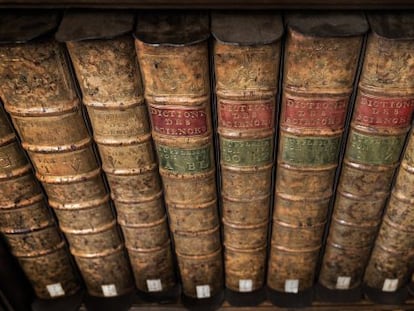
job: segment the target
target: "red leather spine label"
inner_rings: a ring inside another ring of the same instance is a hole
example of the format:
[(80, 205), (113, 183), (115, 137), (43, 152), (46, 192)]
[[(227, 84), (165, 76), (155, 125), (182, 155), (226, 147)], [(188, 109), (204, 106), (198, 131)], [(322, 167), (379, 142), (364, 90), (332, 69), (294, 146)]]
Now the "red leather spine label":
[(273, 98), (266, 101), (261, 101), (243, 102), (220, 100), (218, 104), (218, 121), (220, 127), (231, 129), (269, 129), (273, 128), (274, 122), (274, 116), (275, 102)]
[(282, 125), (312, 128), (320, 128), (339, 129), (343, 127), (345, 119), (348, 102), (348, 98), (336, 99), (310, 99), (286, 97), (283, 103), (284, 107), (282, 117)]
[(171, 108), (150, 106), (150, 115), (151, 115), (153, 131), (157, 133), (173, 136), (197, 136), (205, 134), (208, 130), (207, 115), (206, 108), (187, 108), (181, 107)]
[(410, 125), (411, 120), (414, 107), (414, 98), (385, 98), (370, 96), (363, 94), (359, 94), (358, 101), (355, 109), (354, 122), (362, 125), (373, 126), (396, 127), (406, 127)]

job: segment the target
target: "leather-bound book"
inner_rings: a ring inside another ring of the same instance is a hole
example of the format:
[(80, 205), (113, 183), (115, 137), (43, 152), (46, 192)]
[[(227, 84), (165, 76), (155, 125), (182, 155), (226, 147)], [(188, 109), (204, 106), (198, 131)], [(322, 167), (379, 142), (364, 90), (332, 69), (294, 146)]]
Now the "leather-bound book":
[(42, 183), (48, 197), (50, 206), (54, 208), (61, 229), (65, 234), (89, 293), (94, 296), (116, 296), (131, 291), (133, 284), (132, 276), (122, 240), (109, 201), (109, 196), (102, 179), (100, 166), (95, 156), (92, 140), (83, 117), (80, 101), (77, 97), (65, 54), (64, 46), (48, 35), (57, 25), (58, 20), (56, 14), (47, 13), (43, 15), (18, 12), (18, 16), (4, 12), (1, 17), (0, 76), (1, 81), (0, 94), (6, 109), (10, 114), (14, 125), (33, 164), (38, 178)]
[[(372, 13), (367, 15), (373, 32), (368, 39), (366, 67), (367, 82), (361, 85), (369, 96), (375, 99), (368, 101), (371, 105), (365, 109), (373, 127), (378, 128), (377, 132), (382, 134), (390, 140), (389, 145), (383, 145), (378, 156), (389, 161), (393, 159), (398, 162), (405, 136), (410, 126), (414, 104), (414, 73), (412, 60), (414, 56), (414, 14), (406, 12), (396, 12), (390, 13)], [(404, 301), (407, 295), (406, 286), (410, 280), (413, 269), (414, 255), (414, 215), (412, 207), (414, 203), (414, 192), (412, 187), (414, 179), (414, 137), (411, 131), (401, 159), (401, 163), (393, 185), (392, 192), (387, 203), (378, 235), (365, 271), (363, 280), (365, 287), (365, 292), (368, 297), (376, 302), (397, 303)], [(384, 192), (390, 189), (388, 184), (384, 184)]]
[[(297, 303), (298, 295), (303, 296), (302, 304), (309, 303), (314, 282), (330, 201), (333, 194), (334, 179), (337, 169), (342, 138), (363, 40), (363, 35), (367, 30), (367, 21), (361, 12), (314, 12), (286, 14), (287, 36), (285, 47), (284, 67), (279, 139), (276, 174), (275, 201), (273, 216), (272, 237), (267, 285), (276, 294), (286, 293), (285, 298), (292, 297), (292, 304)], [(283, 299), (275, 299), (275, 304), (283, 304)]]
[[(414, 106), (414, 86), (411, 60), (414, 50), (411, 16), (395, 15), (368, 15), (371, 29), (368, 37), (361, 75), (344, 158), (327, 245), (319, 278), (319, 282), (325, 287), (342, 291), (352, 290), (361, 286), (365, 269), (379, 226), (386, 201), (390, 193), (392, 180), (399, 162), (411, 120)], [(390, 200), (390, 206), (399, 200), (399, 195), (393, 195)], [(388, 227), (389, 219), (385, 216), (383, 226)], [(373, 254), (380, 252), (378, 244)], [(403, 192), (405, 197), (409, 193)]]
[(132, 33), (135, 17), (133, 13), (124, 12), (80, 11), (67, 11), (56, 35), (58, 40), (66, 43), (82, 95), (82, 102), (86, 106), (101, 159), (103, 169), (107, 176), (113, 201), (117, 212), (118, 222), (121, 226), (135, 278), (137, 288), (144, 293), (158, 293), (168, 291), (176, 285), (168, 228), (162, 193), (162, 187), (152, 141), (147, 109), (144, 101), (142, 84), (136, 56)]
[(157, 12), (147, 11), (138, 14), (136, 29), (136, 48), (143, 81), (145, 98), (148, 108), (152, 126), (152, 135), (155, 143), (164, 190), (165, 200), (182, 282), (184, 296), (200, 303), (204, 300), (218, 298), (223, 286), (222, 269), (221, 246), (217, 208), (214, 150), (212, 135), (208, 47), (207, 40), (209, 36), (209, 19), (206, 13), (190, 11), (182, 12)]
[(267, 243), (272, 187), (273, 154), (275, 134), (276, 96), (278, 87), (281, 44), (280, 40), (283, 33), (283, 25), (281, 15), (276, 12), (213, 12), (211, 24), (214, 40), (214, 63), (217, 118), (220, 150), (221, 192), (221, 201), (223, 214), (225, 277), (228, 294), (227, 300), (234, 304), (240, 304), (243, 296), (247, 299), (247, 293), (251, 293), (248, 304), (258, 303), (264, 296), (257, 292), (264, 287), (267, 249)]
[(69, 254), (66, 244), (51, 212), (46, 203), (45, 197), (33, 173), (31, 165), (19, 143), (12, 127), (2, 106), (0, 107), (0, 232), (4, 237), (12, 254), (16, 257), (35, 291), (37, 297), (44, 299), (50, 299), (75, 294), (80, 288), (80, 282)]

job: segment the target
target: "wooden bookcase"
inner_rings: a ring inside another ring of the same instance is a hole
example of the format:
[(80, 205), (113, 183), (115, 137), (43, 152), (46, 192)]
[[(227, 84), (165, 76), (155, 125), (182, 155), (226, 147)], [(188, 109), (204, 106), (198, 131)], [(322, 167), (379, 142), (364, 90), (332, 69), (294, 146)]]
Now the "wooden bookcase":
[[(218, 9), (229, 10), (240, 9), (244, 10), (259, 9), (298, 10), (304, 9), (309, 10), (328, 10), (332, 9), (345, 10), (414, 10), (414, 1), (410, 0), (338, 0), (334, 1), (330, 0), (264, 0), (260, 1), (250, 0), (120, 0), (120, 1), (108, 0), (0, 0), (0, 9), (65, 9), (69, 8), (88, 9), (132, 9), (136, 10), (145, 9), (200, 9), (207, 10)], [(384, 304), (380, 305), (366, 300), (354, 303), (334, 303), (314, 302), (312, 306), (301, 309), (304, 310), (406, 310), (414, 310), (414, 299), (409, 300), (404, 304), (400, 305)], [(172, 311), (185, 309), (181, 303), (167, 304), (150, 303), (138, 300), (133, 303), (131, 310), (135, 310)], [(218, 310), (230, 311), (235, 310), (292, 310), (290, 309), (273, 306), (268, 300), (263, 303), (254, 307), (235, 307), (225, 302)], [(79, 310), (87, 310), (83, 304)]]

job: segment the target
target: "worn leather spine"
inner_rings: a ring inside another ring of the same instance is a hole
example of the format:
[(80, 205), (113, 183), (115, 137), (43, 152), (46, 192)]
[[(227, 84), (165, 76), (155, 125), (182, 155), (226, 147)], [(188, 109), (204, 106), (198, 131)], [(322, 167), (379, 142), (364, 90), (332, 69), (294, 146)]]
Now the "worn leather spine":
[[(23, 45), (11, 44), (1, 46), (1, 58), (0, 75), (2, 80), (1, 93), (2, 98), (22, 141), (22, 145), (27, 151), (34, 165), (37, 176), (41, 181), (48, 195), (50, 207), (77, 214), (79, 210), (95, 208), (106, 213), (101, 222), (96, 222), (91, 226), (89, 218), (81, 219), (77, 217), (78, 223), (69, 222), (60, 224), (70, 243), (70, 249), (75, 258), (87, 287), (89, 294), (96, 296), (113, 296), (128, 292), (133, 288), (132, 276), (117, 227), (113, 224), (115, 220), (112, 212), (107, 211), (111, 208), (96, 158), (93, 150), (92, 141), (83, 118), (79, 100), (76, 96), (65, 55), (64, 46), (49, 38), (28, 42)], [(107, 244), (108, 230), (117, 242), (116, 250), (112, 246), (105, 248)], [(104, 271), (114, 271), (119, 268), (119, 273), (115, 275)]]
[[(135, 279), (136, 288), (144, 292), (160, 292), (168, 290), (176, 285), (168, 227), (162, 193), (162, 187), (152, 140), (147, 108), (144, 102), (141, 78), (136, 56), (133, 38), (131, 32), (110, 38), (101, 38), (69, 40), (66, 43), (83, 96), (83, 103), (87, 109), (102, 162), (103, 170), (107, 177), (118, 217), (118, 222), (121, 226)], [(89, 27), (86, 18), (97, 19), (104, 17), (95, 12), (95, 16), (79, 15), (83, 20), (83, 27)], [(105, 28), (111, 29), (111, 18)], [(149, 261), (144, 263), (144, 258)]]
[[(272, 188), (273, 155), (275, 131), (276, 99), (279, 75), (280, 51), (280, 38), (283, 32), (281, 16), (277, 14), (248, 14), (236, 13), (228, 14), (220, 12), (212, 15), (212, 29), (214, 37), (214, 62), (217, 119), (220, 150), (221, 196), (223, 219), (225, 274), (226, 288), (241, 293), (256, 291), (262, 288), (265, 282), (266, 251), (270, 210), (270, 199)], [(252, 28), (251, 34), (233, 38), (230, 33), (236, 28), (242, 33), (245, 26)], [(271, 27), (270, 38), (257, 38), (255, 31), (259, 32), (266, 27)], [(261, 25), (259, 20), (265, 20)]]
[[(279, 142), (276, 174), (275, 201), (268, 278), (268, 286), (275, 291), (290, 293), (299, 293), (310, 290), (314, 284), (316, 271), (331, 198), (333, 194), (334, 178), (338, 164), (339, 154), (348, 109), (363, 39), (360, 28), (355, 32), (347, 23), (347, 17), (337, 13), (322, 13), (316, 17), (309, 13), (308, 18), (318, 18), (321, 24), (317, 24), (315, 28), (303, 26), (309, 21), (300, 15), (288, 17), (287, 22), (288, 31), (285, 48), (284, 73), (280, 122)], [(317, 28), (324, 23), (332, 25), (326, 33)], [(365, 20), (356, 13), (354, 17), (362, 26)], [(338, 31), (338, 25), (342, 25), (347, 33), (345, 35)]]
[[(388, 201), (383, 217), (382, 223), (376, 239), (374, 248), (368, 262), (364, 277), (364, 283), (370, 287), (385, 292), (394, 292), (405, 286), (410, 280), (411, 273), (414, 267), (413, 263), (414, 255), (414, 215), (412, 208), (414, 201), (414, 192), (410, 188), (406, 181), (413, 178), (414, 174), (414, 137), (412, 131), (411, 133), (402, 160), (391, 195)], [(411, 51), (413, 51), (413, 41), (411, 41)]]
[(174, 242), (183, 288), (184, 295), (191, 298), (200, 299), (213, 297), (220, 293), (223, 281), (222, 272), (220, 230), (218, 226), (215, 169), (210, 100), (207, 38), (208, 34), (208, 16), (203, 13), (153, 14), (138, 14), (136, 32), (136, 48), (143, 81), (145, 98), (151, 120), (153, 137), (158, 157), (159, 169), (163, 183), (167, 212), (171, 221), (170, 228)]
[[(406, 61), (413, 56), (413, 40), (395, 40), (381, 36), (373, 31), (368, 35), (366, 49), (347, 143), (329, 235), (329, 240), (338, 247), (334, 247), (328, 243), (319, 278), (319, 282), (327, 288), (344, 290), (357, 288), (363, 283), (364, 269), (369, 259), (369, 249), (372, 249), (386, 201), (390, 194), (393, 177), (399, 163), (410, 124), (414, 107), (414, 89), (412, 69)], [(383, 244), (378, 240), (373, 252), (373, 259), (384, 251), (384, 257), (391, 256), (390, 245)], [(392, 233), (385, 215), (379, 239)], [(378, 284), (369, 281), (375, 269), (371, 264), (367, 269), (366, 282), (376, 288), (381, 289)], [(343, 256), (331, 257), (337, 248), (343, 249)], [(391, 197), (391, 205), (398, 199)]]
[[(72, 262), (66, 245), (58, 228), (52, 213), (46, 203), (45, 197), (33, 173), (32, 167), (18, 141), (11, 125), (2, 106), (0, 106), (0, 183), (2, 190), (0, 194), (0, 232), (4, 237), (12, 253), (20, 263), (26, 275), (31, 282), (38, 298), (49, 299), (74, 294), (80, 287), (80, 282)], [(58, 262), (60, 267), (55, 267)]]

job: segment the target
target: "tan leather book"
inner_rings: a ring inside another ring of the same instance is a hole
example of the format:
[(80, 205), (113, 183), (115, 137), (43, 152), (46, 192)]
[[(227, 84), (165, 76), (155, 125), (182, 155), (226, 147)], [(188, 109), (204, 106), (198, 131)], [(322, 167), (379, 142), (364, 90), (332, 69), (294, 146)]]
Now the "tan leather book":
[(32, 168), (17, 139), (13, 129), (2, 106), (0, 106), (0, 232), (4, 237), (12, 254), (16, 257), (35, 290), (37, 297), (44, 299), (50, 299), (75, 294), (80, 288), (80, 281), (69, 254), (67, 246), (58, 228), (53, 215), (46, 202), (45, 197), (33, 173)]
[(110, 188), (110, 192), (116, 208), (119, 223), (123, 232), (137, 287), (140, 291), (152, 293), (169, 290), (176, 285), (176, 280), (171, 251), (168, 227), (162, 195), (162, 187), (152, 140), (147, 108), (144, 102), (142, 83), (136, 56), (132, 32), (134, 24), (134, 14), (126, 12), (67, 12), (64, 17), (56, 35), (57, 39), (66, 43), (78, 82), (81, 90), (83, 103), (86, 107), (102, 162), (102, 167), (107, 177)]
[[(326, 288), (344, 290), (352, 289), (362, 284), (364, 272), (379, 226), (386, 201), (390, 193), (392, 180), (400, 159), (411, 120), (414, 107), (412, 72), (409, 63), (413, 53), (413, 41), (403, 39), (405, 27), (410, 27), (406, 23), (410, 18), (382, 15), (367, 15), (372, 29), (368, 36), (362, 70), (343, 163), (327, 245), (319, 278), (319, 282)], [(376, 246), (374, 254), (380, 250)], [(387, 227), (386, 217), (383, 225)], [(394, 196), (390, 203), (396, 200)], [(411, 28), (405, 28), (410, 32)]]
[[(369, 78), (369, 91), (376, 94), (379, 99), (375, 103), (376, 114), (380, 118), (383, 131), (396, 136), (399, 128), (402, 137), (409, 128), (414, 106), (414, 74), (412, 68), (412, 60), (414, 52), (413, 14), (405, 12), (397, 12), (388, 14), (369, 14), (368, 17), (372, 30), (368, 43), (367, 55), (373, 55), (367, 65), (366, 71)], [(406, 146), (401, 158), (401, 164), (396, 175), (391, 194), (385, 208), (382, 221), (363, 279), (364, 284), (378, 293), (394, 295), (398, 297), (410, 280), (414, 261), (414, 215), (412, 209), (414, 201), (414, 192), (411, 185), (414, 180), (414, 139), (412, 130), (408, 137)], [(395, 150), (383, 148), (383, 153), (391, 155), (399, 156), (402, 150), (402, 149)]]
[(184, 296), (197, 299), (212, 298), (220, 293), (223, 284), (219, 224), (217, 208), (215, 168), (211, 113), (208, 47), (207, 42), (209, 35), (209, 19), (207, 13), (189, 12), (143, 12), (137, 16), (136, 34), (136, 48), (144, 86), (144, 94), (151, 120), (153, 137), (158, 157), (160, 174), (163, 182), (165, 199), (182, 282)]
[(287, 37), (285, 46), (284, 69), (280, 124), (279, 142), (276, 173), (275, 200), (268, 276), (267, 283), (270, 288), (278, 292), (297, 294), (309, 292), (314, 284), (316, 271), (330, 200), (333, 194), (334, 179), (339, 159), (339, 155), (345, 123), (363, 39), (363, 35), (367, 30), (367, 23), (363, 14), (359, 12), (310, 12), (286, 14)]
[[(0, 93), (6, 109), (10, 114), (14, 125), (33, 164), (38, 178), (44, 186), (51, 206), (55, 209), (60, 228), (64, 232), (88, 290), (89, 294), (96, 296), (116, 296), (130, 291), (133, 287), (132, 277), (124, 248), (109, 201), (109, 196), (103, 182), (100, 167), (94, 153), (92, 141), (83, 118), (81, 106), (76, 94), (65, 55), (64, 46), (45, 34), (57, 27), (57, 19), (46, 29), (38, 15), (21, 17), (10, 15), (3, 19), (1, 53), (0, 78), (2, 82)], [(18, 29), (10, 39), (7, 29)]]
[(223, 216), (225, 275), (226, 287), (234, 292), (245, 293), (256, 291), (262, 288), (265, 282), (266, 253), (272, 186), (273, 153), (275, 134), (276, 96), (278, 85), (281, 44), (280, 40), (283, 33), (282, 19), (280, 13), (256, 12), (212, 12), (211, 28), (214, 39), (213, 57), (214, 63), (217, 118), (220, 150), (221, 188), (221, 200)]

